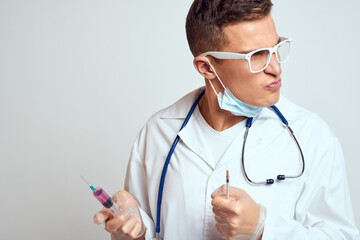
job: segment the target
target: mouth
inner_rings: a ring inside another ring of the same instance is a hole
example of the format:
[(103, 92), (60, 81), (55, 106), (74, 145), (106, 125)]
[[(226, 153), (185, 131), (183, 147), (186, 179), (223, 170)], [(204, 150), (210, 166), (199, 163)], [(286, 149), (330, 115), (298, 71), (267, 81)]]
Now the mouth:
[(272, 82), (265, 87), (266, 89), (271, 90), (278, 90), (281, 86), (281, 79), (279, 79), (277, 80)]

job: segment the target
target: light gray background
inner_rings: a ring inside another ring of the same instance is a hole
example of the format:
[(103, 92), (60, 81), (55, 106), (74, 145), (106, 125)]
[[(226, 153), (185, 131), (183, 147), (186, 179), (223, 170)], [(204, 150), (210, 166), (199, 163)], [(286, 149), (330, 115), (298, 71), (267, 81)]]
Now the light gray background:
[[(188, 0), (130, 1), (116, 0), (0, 0), (0, 183), (1, 187), (0, 210), (0, 240), (41, 239), (105, 239), (109, 236), (103, 229), (103, 225), (97, 226), (92, 223), (92, 216), (101, 207), (79, 176), (83, 174), (90, 182), (103, 187), (111, 194), (122, 188), (131, 145), (141, 127), (153, 113), (169, 105), (188, 92), (202, 85), (203, 80), (193, 67), (185, 36), (185, 18), (192, 1)], [(360, 195), (358, 189), (360, 160), (359, 141), (360, 130), (358, 122), (360, 115), (359, 106), (360, 30), (359, 0), (338, 1), (320, 0), (284, 1), (274, 0), (273, 14), (279, 35), (292, 37), (295, 42), (291, 59), (283, 67), (283, 94), (296, 103), (317, 113), (328, 123), (340, 140), (344, 150), (352, 201), (357, 224), (360, 225)]]

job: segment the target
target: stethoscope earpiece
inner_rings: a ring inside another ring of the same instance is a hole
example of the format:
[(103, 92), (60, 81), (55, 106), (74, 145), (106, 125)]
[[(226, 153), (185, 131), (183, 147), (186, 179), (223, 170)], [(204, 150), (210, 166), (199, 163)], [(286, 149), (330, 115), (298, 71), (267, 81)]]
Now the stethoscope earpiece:
[(285, 180), (285, 175), (278, 175), (277, 178), (279, 180)]
[[(267, 185), (273, 184), (274, 183), (274, 179), (267, 179), (266, 182)], [(278, 175), (277, 178), (277, 180), (285, 180), (285, 175)]]
[(267, 183), (269, 185), (274, 183), (274, 180), (272, 179), (267, 179), (266, 181), (266, 185)]

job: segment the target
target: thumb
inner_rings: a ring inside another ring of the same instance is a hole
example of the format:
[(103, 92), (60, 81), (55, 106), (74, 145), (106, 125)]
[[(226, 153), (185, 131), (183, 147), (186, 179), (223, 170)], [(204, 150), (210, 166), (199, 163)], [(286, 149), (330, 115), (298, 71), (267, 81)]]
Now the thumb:
[[(229, 192), (230, 198), (238, 200), (241, 199), (245, 198), (248, 196), (249, 196), (245, 190), (238, 188), (233, 187), (229, 187)], [(221, 196), (226, 196), (227, 194), (226, 190), (226, 186), (224, 183), (222, 186), (215, 190), (214, 191), (211, 196), (213, 198)]]
[(112, 196), (112, 200), (122, 209), (125, 208), (126, 203), (127, 201), (126, 192), (124, 191), (119, 191)]

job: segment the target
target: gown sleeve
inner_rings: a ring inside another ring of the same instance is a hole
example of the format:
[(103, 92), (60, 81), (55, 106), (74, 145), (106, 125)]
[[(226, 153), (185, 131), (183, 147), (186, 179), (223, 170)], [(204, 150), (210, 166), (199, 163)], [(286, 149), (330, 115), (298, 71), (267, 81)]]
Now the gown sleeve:
[(153, 219), (151, 218), (148, 197), (147, 181), (146, 172), (144, 167), (144, 163), (136, 149), (136, 144), (134, 144), (129, 161), (125, 181), (125, 187), (124, 185), (125, 190), (129, 192), (133, 196), (137, 202), (142, 219), (143, 222), (147, 230), (146, 231), (145, 239), (148, 240), (155, 236), (155, 227)]
[(329, 141), (328, 147), (323, 151), (314, 157), (319, 159), (313, 160), (314, 164), (310, 166), (306, 175), (305, 183), (300, 196), (296, 204), (294, 219), (286, 219), (274, 212), (268, 211), (267, 217), (264, 228), (263, 240), (267, 240), (278, 239), (276, 240), (289, 239), (303, 240), (310, 239), (328, 239), (337, 240), (341, 239), (356, 240), (360, 240), (359, 232), (355, 224), (348, 186), (344, 158), (340, 143), (336, 137), (332, 137)]

